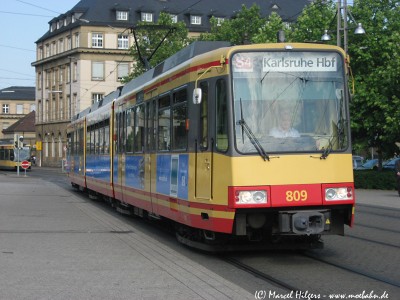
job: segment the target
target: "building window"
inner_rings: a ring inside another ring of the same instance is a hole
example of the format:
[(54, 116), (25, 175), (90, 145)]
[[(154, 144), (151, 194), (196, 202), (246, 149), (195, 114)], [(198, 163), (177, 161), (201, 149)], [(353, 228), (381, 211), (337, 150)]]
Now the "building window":
[(127, 34), (118, 34), (118, 49), (128, 49), (129, 47), (129, 39)]
[(73, 81), (77, 81), (78, 73), (78, 69), (77, 62), (74, 62), (73, 67)]
[(98, 81), (99, 80), (103, 80), (104, 78), (104, 62), (92, 62), (92, 80)]
[(201, 25), (202, 21), (202, 20), (201, 16), (195, 15), (191, 15), (190, 18), (190, 23), (193, 25)]
[(43, 47), (39, 47), (38, 50), (38, 60), (44, 59), (43, 58)]
[(64, 52), (64, 41), (65, 40), (61, 39), (59, 41), (59, 50), (58, 48), (59, 52), (60, 53)]
[(54, 69), (52, 73), (52, 86), (54, 87), (56, 84), (57, 72), (58, 71)]
[(72, 48), (72, 41), (70, 36), (68, 36), (67, 39), (67, 49), (65, 50), (71, 50)]
[(37, 89), (40, 90), (42, 89), (42, 72), (38, 72), (37, 79)]
[(66, 79), (66, 83), (70, 83), (71, 81), (71, 67), (69, 63), (66, 67), (66, 77), (67, 75)]
[(96, 103), (103, 99), (104, 95), (105, 94), (99, 93), (92, 93), (92, 104)]
[(2, 113), (5, 114), (9, 114), (9, 104), (3, 104), (2, 107)]
[(17, 104), (16, 107), (16, 113), (19, 114), (23, 114), (24, 112), (23, 108), (23, 104)]
[(75, 36), (75, 48), (79, 48), (80, 46), (80, 44), (79, 33), (76, 33)]
[(54, 135), (52, 135), (51, 142), (51, 157), (53, 157), (54, 159), (55, 155), (55, 139)]
[(51, 51), (51, 55), (56, 55), (57, 53), (57, 51), (56, 42), (53, 42), (51, 47), (52, 47)]
[(59, 69), (59, 85), (61, 85), (65, 82), (63, 82), (64, 78), (64, 70), (65, 72), (64, 68), (60, 68), (62, 69)]
[(118, 73), (117, 76), (118, 76), (117, 80), (120, 81), (125, 77), (129, 75), (129, 63), (122, 63), (122, 62), (118, 64), (117, 73)]
[(46, 58), (50, 56), (50, 45), (48, 44), (46, 44), (45, 49), (46, 53), (45, 51), (45, 56)]
[(50, 86), (51, 77), (51, 73), (50, 71), (46, 71), (46, 79), (45, 77), (46, 88), (49, 88)]
[(142, 12), (141, 15), (141, 21), (146, 22), (153, 22), (153, 15), (152, 13)]
[(221, 26), (221, 25), (225, 20), (225, 18), (221, 17), (217, 17), (215, 18), (217, 22), (217, 26)]
[(103, 48), (103, 34), (101, 33), (92, 33), (92, 47), (95, 48)]
[(121, 21), (127, 21), (128, 19), (128, 12), (126, 11), (116, 11), (116, 20)]
[(178, 21), (178, 16), (175, 14), (170, 14), (170, 16), (172, 23), (177, 23)]
[(30, 107), (30, 112), (37, 110), (36, 109), (36, 105), (35, 104), (31, 104)]

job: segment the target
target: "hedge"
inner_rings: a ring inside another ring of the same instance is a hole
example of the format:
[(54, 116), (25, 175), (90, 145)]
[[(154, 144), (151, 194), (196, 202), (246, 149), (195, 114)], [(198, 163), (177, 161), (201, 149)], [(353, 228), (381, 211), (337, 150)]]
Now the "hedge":
[(354, 170), (354, 183), (356, 189), (368, 189), (391, 190), (396, 190), (396, 178), (395, 174), (393, 170), (384, 170), (380, 171), (376, 170)]

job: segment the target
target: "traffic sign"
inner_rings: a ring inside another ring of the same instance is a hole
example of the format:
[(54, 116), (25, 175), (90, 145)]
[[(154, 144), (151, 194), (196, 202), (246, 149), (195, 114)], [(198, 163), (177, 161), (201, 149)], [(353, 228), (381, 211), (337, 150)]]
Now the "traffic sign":
[(29, 168), (29, 162), (25, 160), (21, 162), (21, 167), (26, 170), (27, 169)]

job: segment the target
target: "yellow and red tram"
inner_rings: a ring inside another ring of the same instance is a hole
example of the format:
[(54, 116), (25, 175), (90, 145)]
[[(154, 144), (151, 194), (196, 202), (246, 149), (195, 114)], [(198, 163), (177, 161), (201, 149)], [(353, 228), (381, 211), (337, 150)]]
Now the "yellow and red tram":
[(346, 56), (342, 49), (334, 46), (294, 43), (265, 44), (232, 46), (222, 42), (195, 42), (78, 115), (68, 128), (69, 144), (68, 164), (70, 180), (74, 186), (88, 190), (92, 196), (102, 195), (118, 206), (130, 209), (136, 214), (168, 219), (175, 222), (180, 241), (190, 244), (206, 241), (210, 243), (231, 240), (264, 242), (294, 240), (308, 243), (315, 241), (323, 234), (343, 234), (345, 225), (352, 225), (355, 204), (349, 122)]

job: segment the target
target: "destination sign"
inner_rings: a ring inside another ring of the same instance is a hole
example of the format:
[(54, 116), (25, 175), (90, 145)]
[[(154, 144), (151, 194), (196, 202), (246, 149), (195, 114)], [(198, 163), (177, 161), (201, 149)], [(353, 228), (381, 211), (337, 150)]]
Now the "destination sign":
[(298, 56), (278, 56), (275, 54), (271, 54), (273, 55), (263, 57), (263, 72), (318, 72), (325, 71), (332, 72), (337, 71), (337, 56), (333, 54), (320, 55)]

